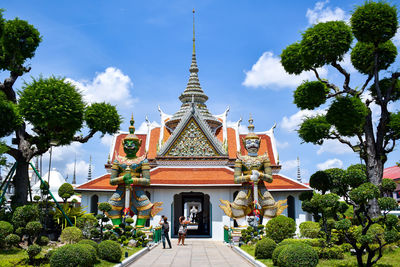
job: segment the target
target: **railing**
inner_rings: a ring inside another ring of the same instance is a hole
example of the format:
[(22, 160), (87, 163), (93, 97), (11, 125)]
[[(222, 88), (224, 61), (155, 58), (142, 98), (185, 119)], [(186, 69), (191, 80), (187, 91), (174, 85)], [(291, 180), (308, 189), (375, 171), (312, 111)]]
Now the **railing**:
[(156, 227), (155, 229), (154, 227), (153, 234), (153, 242), (156, 243), (160, 242), (161, 238), (161, 227)]
[(229, 243), (231, 243), (231, 230), (228, 226), (224, 226), (224, 242)]

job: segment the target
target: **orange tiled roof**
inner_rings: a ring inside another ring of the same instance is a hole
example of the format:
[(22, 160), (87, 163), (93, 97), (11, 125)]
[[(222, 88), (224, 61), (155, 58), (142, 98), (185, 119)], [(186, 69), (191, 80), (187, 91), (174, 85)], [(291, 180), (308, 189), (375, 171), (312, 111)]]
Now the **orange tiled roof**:
[[(163, 167), (159, 167), (151, 170), (151, 181), (152, 185), (211, 185), (235, 185), (234, 183), (233, 170), (228, 168), (219, 167), (211, 168), (185, 168)], [(278, 174), (279, 175), (273, 175), (273, 183), (264, 183), (267, 189), (272, 191), (311, 190), (308, 186), (299, 183), (293, 180)], [(110, 174), (106, 174), (81, 185), (76, 188), (78, 190), (96, 190), (100, 191), (104, 190), (109, 191), (115, 190), (116, 186), (109, 185)]]
[(228, 152), (229, 158), (234, 159), (236, 158), (237, 154), (236, 134), (236, 133), (234, 129), (229, 127), (228, 129), (227, 127), (227, 136)]
[(157, 144), (159, 139), (160, 133), (160, 128), (158, 127), (153, 129), (152, 129), (150, 133), (149, 148), (147, 158), (149, 159), (153, 159), (156, 157), (157, 153)]
[(383, 178), (394, 179), (392, 180), (399, 179), (400, 179), (400, 167), (396, 166), (392, 166), (392, 167), (385, 168), (383, 174)]

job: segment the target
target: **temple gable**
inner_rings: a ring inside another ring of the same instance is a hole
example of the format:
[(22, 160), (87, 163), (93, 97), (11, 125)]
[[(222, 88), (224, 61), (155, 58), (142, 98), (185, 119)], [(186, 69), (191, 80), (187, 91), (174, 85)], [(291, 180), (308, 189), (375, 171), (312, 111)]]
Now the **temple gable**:
[(200, 156), (202, 157), (207, 156), (218, 156), (216, 151), (199, 126), (192, 117), (188, 123), (169, 150), (167, 151), (166, 156), (179, 156), (183, 157)]

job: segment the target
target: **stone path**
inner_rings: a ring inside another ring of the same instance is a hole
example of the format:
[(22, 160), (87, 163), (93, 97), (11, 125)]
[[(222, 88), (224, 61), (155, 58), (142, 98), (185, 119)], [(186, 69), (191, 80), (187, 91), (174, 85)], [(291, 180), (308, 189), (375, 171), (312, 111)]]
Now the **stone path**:
[(231, 248), (219, 241), (200, 240), (190, 239), (185, 240), (185, 246), (176, 246), (177, 242), (177, 239), (172, 239), (171, 242), (173, 246), (172, 249), (163, 249), (161, 244), (128, 266), (153, 267), (165, 267), (169, 266), (190, 267), (203, 267), (210, 266), (214, 267), (237, 266), (242, 267), (253, 266), (252, 264), (232, 250)]

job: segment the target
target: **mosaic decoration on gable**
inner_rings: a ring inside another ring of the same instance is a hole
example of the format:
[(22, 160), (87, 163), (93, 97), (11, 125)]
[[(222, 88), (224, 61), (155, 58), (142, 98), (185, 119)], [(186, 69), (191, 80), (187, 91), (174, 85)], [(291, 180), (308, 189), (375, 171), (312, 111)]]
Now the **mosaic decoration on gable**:
[(181, 156), (185, 157), (196, 156), (219, 156), (215, 150), (212, 146), (207, 138), (194, 119), (191, 119), (176, 141), (168, 152), (166, 156)]

